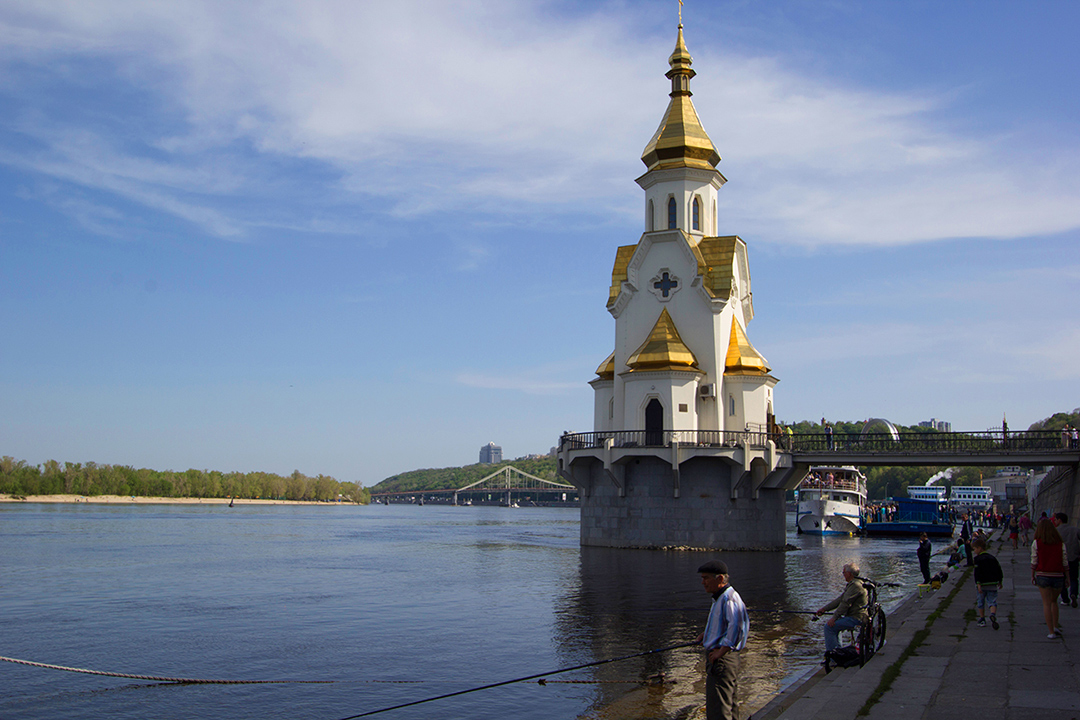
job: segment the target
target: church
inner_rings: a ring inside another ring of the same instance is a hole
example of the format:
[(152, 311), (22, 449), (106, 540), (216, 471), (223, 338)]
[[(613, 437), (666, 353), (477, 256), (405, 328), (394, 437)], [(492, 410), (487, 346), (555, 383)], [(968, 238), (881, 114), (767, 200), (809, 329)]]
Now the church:
[(582, 491), (582, 545), (626, 547), (775, 548), (785, 545), (783, 490), (798, 468), (787, 467), (773, 415), (773, 392), (778, 380), (748, 338), (747, 325), (754, 318), (747, 245), (740, 236), (721, 234), (717, 195), (727, 180), (718, 169), (721, 157), (702, 125), (691, 100), (690, 81), (695, 75), (680, 23), (674, 51), (669, 58), (670, 101), (658, 128), (641, 155), (647, 171), (635, 181), (645, 191), (644, 231), (636, 244), (617, 247), (606, 308), (615, 320), (614, 351), (598, 366), (594, 380), (594, 433), (564, 434), (559, 447), (559, 473)]

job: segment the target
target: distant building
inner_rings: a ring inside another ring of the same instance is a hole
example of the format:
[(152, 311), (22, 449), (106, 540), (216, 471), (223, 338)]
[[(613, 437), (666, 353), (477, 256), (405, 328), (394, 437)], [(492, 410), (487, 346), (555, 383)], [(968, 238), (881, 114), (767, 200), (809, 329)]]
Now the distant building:
[(952, 432), (951, 422), (931, 418), (929, 421), (918, 422), (918, 426), (924, 428), (928, 428), (943, 432)]
[(491, 442), (486, 445), (481, 447), (479, 454), (479, 464), (496, 464), (502, 462), (503, 459), (501, 446), (498, 446)]

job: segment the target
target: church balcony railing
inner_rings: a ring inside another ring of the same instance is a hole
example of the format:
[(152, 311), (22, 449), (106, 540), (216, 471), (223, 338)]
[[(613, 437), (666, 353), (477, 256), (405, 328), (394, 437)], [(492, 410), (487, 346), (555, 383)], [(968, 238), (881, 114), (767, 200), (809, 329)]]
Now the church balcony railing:
[(684, 446), (690, 446), (720, 448), (733, 448), (737, 446), (748, 446), (756, 448), (763, 448), (770, 437), (768, 433), (756, 431), (680, 430), (633, 430), (631, 431), (604, 431), (580, 433), (565, 433), (560, 439), (559, 450), (582, 450), (603, 448), (610, 438), (614, 448), (636, 448), (669, 447), (676, 442)]

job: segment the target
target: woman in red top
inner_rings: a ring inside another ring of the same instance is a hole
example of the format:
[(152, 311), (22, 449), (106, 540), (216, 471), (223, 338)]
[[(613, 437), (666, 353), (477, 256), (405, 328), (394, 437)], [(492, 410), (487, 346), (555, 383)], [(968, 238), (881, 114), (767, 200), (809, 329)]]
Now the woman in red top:
[(1059, 622), (1058, 596), (1069, 579), (1066, 551), (1061, 536), (1048, 518), (1041, 518), (1038, 523), (1031, 548), (1032, 583), (1038, 587), (1043, 601), (1044, 618), (1050, 631), (1047, 637), (1053, 639), (1063, 637)]

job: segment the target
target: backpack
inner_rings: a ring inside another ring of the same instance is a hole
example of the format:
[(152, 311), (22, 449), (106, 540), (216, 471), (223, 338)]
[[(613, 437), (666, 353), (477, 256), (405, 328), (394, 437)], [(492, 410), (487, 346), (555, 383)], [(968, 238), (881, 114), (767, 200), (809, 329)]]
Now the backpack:
[(825, 653), (825, 669), (826, 673), (831, 672), (830, 662), (833, 666), (845, 668), (855, 666), (861, 664), (861, 657), (858, 649), (854, 646), (845, 646)]

